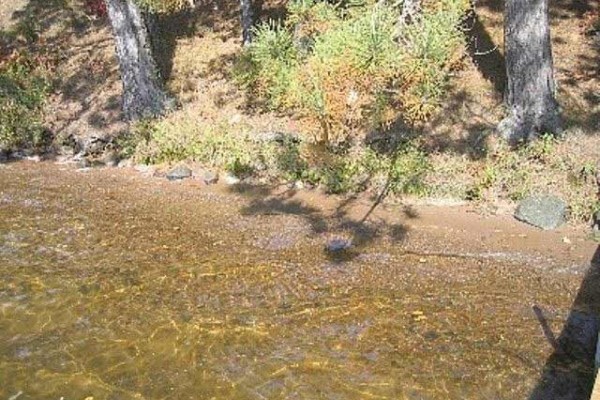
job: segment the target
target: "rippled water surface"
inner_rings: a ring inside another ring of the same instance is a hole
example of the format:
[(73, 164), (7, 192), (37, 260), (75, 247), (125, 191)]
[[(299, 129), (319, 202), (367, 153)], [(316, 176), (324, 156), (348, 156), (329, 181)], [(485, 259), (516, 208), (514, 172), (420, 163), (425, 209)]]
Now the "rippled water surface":
[(400, 241), (390, 235), (363, 241), (349, 257), (333, 257), (323, 249), (332, 221), (319, 221), (315, 213), (290, 204), (283, 208), (238, 194), (211, 192), (191, 184), (168, 183), (121, 172), (79, 172), (44, 163), (37, 165), (16, 163), (0, 168), (0, 399), (10, 399), (488, 399), (526, 399), (537, 384), (553, 348), (531, 306), (538, 305), (551, 331), (559, 334), (583, 277), (577, 274), (553, 272), (544, 267), (475, 257), (449, 257), (406, 254)]

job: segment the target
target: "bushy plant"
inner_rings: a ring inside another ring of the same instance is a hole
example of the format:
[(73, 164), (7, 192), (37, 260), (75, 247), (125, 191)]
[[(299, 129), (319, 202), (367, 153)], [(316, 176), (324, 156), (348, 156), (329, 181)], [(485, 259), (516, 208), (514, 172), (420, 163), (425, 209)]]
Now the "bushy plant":
[(31, 59), (24, 55), (15, 54), (6, 60), (0, 62), (0, 111), (0, 148), (9, 149), (15, 149), (22, 146), (36, 146), (42, 143), (44, 129), (42, 125), (43, 107), (50, 88), (50, 83), (47, 72), (38, 61)]
[(254, 42), (243, 54), (236, 69), (237, 80), (256, 97), (272, 108), (294, 112), (302, 118), (307, 131), (314, 134), (322, 142), (333, 143), (345, 141), (350, 137), (390, 123), (399, 118), (414, 122), (426, 119), (436, 107), (443, 93), (449, 73), (457, 64), (462, 50), (463, 36), (458, 26), (469, 4), (464, 0), (445, 0), (426, 5), (423, 15), (412, 24), (397, 26), (400, 9), (387, 3), (370, 1), (351, 1), (334, 5), (329, 2), (313, 0), (292, 0), (288, 6), (289, 16), (284, 23), (278, 24), (271, 22), (257, 28)]

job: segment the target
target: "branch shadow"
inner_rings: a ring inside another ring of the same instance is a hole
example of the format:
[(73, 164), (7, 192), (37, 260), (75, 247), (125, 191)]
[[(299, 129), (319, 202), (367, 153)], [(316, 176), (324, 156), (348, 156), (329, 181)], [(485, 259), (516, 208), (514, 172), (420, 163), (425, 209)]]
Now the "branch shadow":
[[(250, 200), (248, 204), (241, 209), (241, 214), (247, 216), (287, 215), (299, 217), (308, 223), (312, 235), (323, 236), (323, 254), (331, 261), (337, 263), (349, 262), (359, 256), (364, 248), (378, 239), (385, 239), (400, 244), (405, 238), (408, 232), (408, 226), (402, 223), (390, 223), (372, 218), (373, 207), (359, 213), (351, 209), (358, 204), (358, 197), (350, 196), (338, 202), (333, 211), (328, 212), (321, 208), (304, 202), (296, 196), (299, 192), (294, 189), (289, 189), (279, 192), (274, 187), (254, 185), (240, 183), (231, 187), (230, 191), (243, 196)], [(328, 248), (327, 238), (334, 240), (343, 240), (349, 244), (338, 251)], [(419, 218), (418, 213), (410, 207), (404, 207), (401, 211), (407, 219)]]
[(467, 31), (471, 33), (467, 45), (467, 51), (474, 64), (485, 79), (492, 83), (496, 92), (502, 96), (506, 88), (507, 82), (505, 58), (498, 46), (493, 40), (491, 36), (475, 10), (473, 10), (469, 15), (465, 23)]
[[(427, 125), (429, 132), (425, 141), (425, 148), (428, 153), (442, 152), (467, 156), (471, 160), (480, 160), (485, 158), (489, 153), (488, 137), (494, 132), (497, 122), (491, 110), (476, 110), (476, 102), (471, 93), (465, 89), (457, 89), (451, 91), (446, 98), (442, 109)], [(460, 131), (460, 136), (449, 134), (444, 128), (449, 126)], [(500, 99), (496, 104), (500, 106)]]
[[(530, 395), (528, 400), (551, 400), (555, 399), (568, 400), (586, 400), (590, 397), (595, 376), (594, 359), (599, 326), (600, 308), (600, 245), (592, 258), (588, 271), (585, 275), (560, 336), (556, 339), (550, 334), (549, 339), (554, 345), (555, 349), (552, 355), (547, 360), (541, 376), (536, 386)], [(542, 327), (546, 326), (541, 318)], [(550, 328), (544, 328), (545, 334)]]

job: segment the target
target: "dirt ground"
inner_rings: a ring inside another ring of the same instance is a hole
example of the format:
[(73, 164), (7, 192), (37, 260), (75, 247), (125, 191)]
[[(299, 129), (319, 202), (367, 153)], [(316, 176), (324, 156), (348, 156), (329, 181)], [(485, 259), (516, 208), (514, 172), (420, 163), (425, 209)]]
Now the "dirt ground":
[(14, 17), (14, 13), (19, 10), (25, 7), (28, 0), (14, 0), (10, 1), (5, 1), (0, 4), (0, 28), (5, 29), (10, 27), (17, 21)]

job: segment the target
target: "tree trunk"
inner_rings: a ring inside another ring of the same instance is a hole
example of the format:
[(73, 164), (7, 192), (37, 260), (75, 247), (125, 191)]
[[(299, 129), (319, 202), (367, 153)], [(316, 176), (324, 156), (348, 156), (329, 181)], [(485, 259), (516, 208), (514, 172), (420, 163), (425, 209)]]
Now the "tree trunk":
[(252, 7), (252, 0), (240, 0), (241, 8), (242, 35), (243, 41), (243, 45), (245, 46), (249, 45), (252, 41), (253, 12)]
[(113, 29), (123, 85), (123, 109), (125, 116), (128, 120), (136, 120), (142, 118), (160, 116), (169, 106), (172, 102), (162, 88), (153, 54), (146, 24), (142, 13), (132, 0), (106, 0), (108, 11), (109, 19)]
[(506, 100), (509, 114), (498, 126), (500, 133), (511, 143), (530, 140), (544, 133), (557, 134), (561, 132), (560, 109), (555, 97), (555, 84), (553, 76), (553, 61), (550, 36), (548, 0), (506, 0), (505, 9), (505, 43), (506, 67), (508, 82)]

